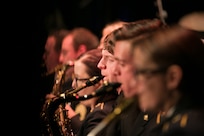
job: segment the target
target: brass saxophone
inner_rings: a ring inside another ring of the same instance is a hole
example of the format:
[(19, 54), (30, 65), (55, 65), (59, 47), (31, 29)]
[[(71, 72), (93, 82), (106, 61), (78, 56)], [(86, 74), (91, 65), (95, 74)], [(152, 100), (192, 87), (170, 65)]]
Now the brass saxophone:
[(104, 87), (95, 94), (90, 94), (87, 99), (86, 96), (77, 97), (77, 92), (89, 86), (91, 86), (97, 83), (101, 80), (102, 80), (104, 76), (94, 76), (88, 80), (85, 84), (73, 90), (69, 91), (68, 90), (52, 99), (46, 108), (46, 116), (48, 124), (46, 125), (48, 126), (47, 133), (48, 131), (50, 135), (48, 136), (74, 136), (74, 133), (73, 133), (70, 120), (67, 115), (67, 111), (64, 108), (65, 105), (64, 104), (74, 101), (78, 101), (88, 99), (94, 97), (97, 95), (101, 94), (101, 91), (105, 90), (110, 91), (116, 86), (120, 86), (118, 84), (114, 84), (114, 85), (106, 83), (105, 85), (104, 83)]
[[(66, 102), (60, 104), (54, 112), (54, 118), (52, 118), (50, 117), (48, 112), (50, 112), (48, 109), (49, 106), (52, 100), (55, 99), (54, 97), (53, 99), (47, 100), (46, 101), (43, 107), (42, 114), (41, 112), (41, 117), (44, 121), (46, 126), (46, 135), (45, 133), (42, 135), (47, 136), (74, 136), (74, 135), (71, 128), (70, 119), (68, 118), (67, 111), (65, 108)], [(68, 68), (73, 65), (69, 64), (60, 65), (60, 68), (58, 65), (55, 69), (56, 74), (55, 81), (53, 88), (51, 93), (57, 97), (60, 95), (63, 83), (65, 82), (65, 73)]]
[[(51, 119), (51, 121), (50, 123), (52, 128), (56, 128), (56, 123), (54, 123), (53, 118), (52, 120), (55, 111), (58, 107), (61, 104), (67, 102), (78, 101), (90, 99), (94, 97), (96, 97), (102, 95), (106, 93), (109, 93), (113, 91), (117, 88), (120, 87), (121, 84), (116, 82), (117, 83), (112, 83), (104, 82), (104, 85), (102, 87), (95, 91), (90, 94), (82, 95), (84, 96), (79, 96), (78, 94), (72, 93), (71, 94), (69, 93), (64, 94), (59, 97), (57, 97), (51, 101), (51, 102), (48, 108), (49, 113), (48, 114), (49, 119)], [(56, 132), (57, 131), (53, 132), (57, 135), (54, 136), (60, 136), (60, 132)], [(56, 129), (52, 129), (54, 130)]]

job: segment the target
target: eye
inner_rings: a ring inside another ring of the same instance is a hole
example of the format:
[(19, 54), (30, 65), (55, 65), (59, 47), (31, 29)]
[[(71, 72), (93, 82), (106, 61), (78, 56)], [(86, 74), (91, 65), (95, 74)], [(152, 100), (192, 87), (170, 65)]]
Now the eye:
[(139, 69), (137, 68), (134, 73), (134, 75), (138, 76), (139, 75), (149, 75), (161, 73), (166, 72), (166, 69), (168, 68), (164, 67), (159, 67), (161, 68), (156, 68), (152, 69), (154, 68)]
[(111, 57), (110, 58), (109, 56), (108, 61), (113, 62), (115, 61), (115, 59)]

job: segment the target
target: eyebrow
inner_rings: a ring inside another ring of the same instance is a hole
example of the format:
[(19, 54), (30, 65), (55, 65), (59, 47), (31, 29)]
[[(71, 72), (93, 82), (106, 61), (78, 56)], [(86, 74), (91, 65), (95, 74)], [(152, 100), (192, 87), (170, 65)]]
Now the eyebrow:
[(121, 62), (126, 63), (127, 61), (126, 60), (120, 59), (116, 57), (114, 57), (115, 60)]

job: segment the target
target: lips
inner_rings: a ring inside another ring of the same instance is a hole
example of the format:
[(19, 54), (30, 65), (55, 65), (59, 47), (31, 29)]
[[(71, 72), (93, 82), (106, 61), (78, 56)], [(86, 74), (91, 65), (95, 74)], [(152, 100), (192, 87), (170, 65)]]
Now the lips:
[(104, 81), (108, 81), (108, 79), (106, 75), (103, 79)]

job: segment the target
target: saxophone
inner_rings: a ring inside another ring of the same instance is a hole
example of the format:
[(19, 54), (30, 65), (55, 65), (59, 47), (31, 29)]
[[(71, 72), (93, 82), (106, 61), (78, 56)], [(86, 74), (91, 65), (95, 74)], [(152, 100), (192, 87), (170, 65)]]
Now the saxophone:
[[(60, 107), (58, 106), (66, 102), (78, 101), (90, 99), (94, 97), (96, 97), (102, 95), (106, 93), (109, 93), (116, 90), (116, 88), (120, 87), (121, 83), (112, 83), (104, 82), (104, 85), (100, 88), (89, 94), (88, 94), (81, 96), (77, 95), (79, 94), (71, 93), (67, 93), (53, 99), (48, 107), (48, 118), (51, 119), (50, 122), (51, 129), (53, 130), (53, 133), (56, 134), (51, 136), (60, 136), (62, 135), (61, 131), (57, 131), (57, 129), (54, 129), (58, 127), (54, 120), (52, 119), (54, 114), (55, 114), (56, 109)], [(66, 136), (70, 136), (72, 135), (68, 135)]]
[[(70, 121), (71, 121), (68, 117), (67, 113), (68, 113), (66, 109), (65, 108), (66, 102), (60, 104), (54, 112), (54, 118), (52, 118), (50, 117), (48, 112), (51, 112), (47, 109), (50, 105), (54, 98), (51, 99), (46, 101), (43, 107), (42, 114), (41, 112), (41, 117), (45, 123), (46, 131), (47, 132), (44, 132), (43, 136), (74, 136), (73, 131), (72, 133), (71, 125)], [(65, 73), (67, 69), (71, 66), (73, 65), (69, 64), (63, 64), (65, 65), (61, 65), (60, 68), (58, 66), (57, 69), (55, 79), (55, 84), (54, 82), (53, 88), (51, 93), (57, 97), (60, 95), (63, 83), (65, 82)]]

